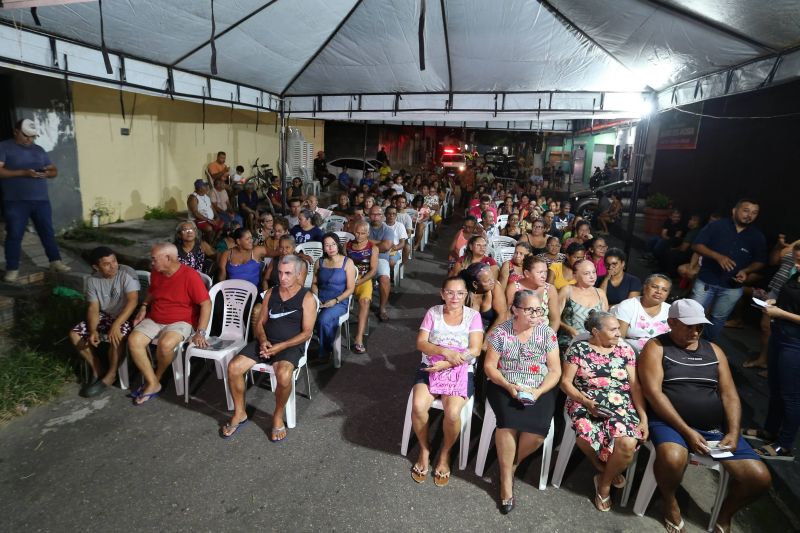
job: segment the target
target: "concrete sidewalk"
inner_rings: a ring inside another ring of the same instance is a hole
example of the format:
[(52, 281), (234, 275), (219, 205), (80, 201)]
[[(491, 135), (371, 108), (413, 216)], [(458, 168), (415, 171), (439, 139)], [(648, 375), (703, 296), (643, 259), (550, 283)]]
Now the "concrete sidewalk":
[[(268, 442), (274, 398), (267, 385), (247, 391), (251, 422), (230, 440), (222, 440), (216, 431), (228, 419), (222, 382), (200, 365), (192, 372), (191, 403), (187, 406), (167, 381), (164, 396), (137, 408), (116, 388), (91, 401), (77, 397), (77, 386), (71, 386), (59, 400), (33, 410), (0, 430), (0, 507), (6, 530), (79, 531), (137, 530), (142, 531), (322, 531), (472, 530), (613, 531), (663, 531), (657, 495), (642, 519), (630, 512), (647, 456), (642, 454), (629, 508), (618, 508), (618, 493), (612, 513), (597, 513), (592, 503), (592, 471), (588, 462), (575, 452), (560, 489), (537, 490), (531, 483), (538, 478), (540, 454), (519, 469), (515, 487), (518, 507), (507, 517), (497, 511), (497, 466), (494, 451), (490, 451), (484, 479), (476, 477), (473, 471), (481, 423), (477, 415), (473, 420), (471, 455), (467, 471), (461, 472), (454, 463), (452, 480), (446, 488), (435, 487), (430, 479), (422, 485), (415, 484), (408, 473), (418, 450), (413, 442), (407, 459), (399, 454), (403, 418), (419, 355), (413, 346), (425, 309), (439, 302), (437, 290), (445, 274), (446, 249), (457, 225), (452, 222), (425, 253), (415, 254), (400, 288), (393, 291), (389, 323), (379, 323), (374, 315), (365, 355), (345, 354), (342, 368), (335, 370), (329, 365), (311, 368), (312, 398), (298, 397), (298, 425), (282, 444)], [(688, 532), (705, 530), (717, 476), (704, 468), (689, 467), (680, 497)], [(734, 531), (781, 532), (793, 529), (771, 497), (763, 497), (738, 515)], [(441, 442), (439, 415), (433, 415), (434, 453)], [(297, 391), (306, 394), (305, 378), (301, 375)]]

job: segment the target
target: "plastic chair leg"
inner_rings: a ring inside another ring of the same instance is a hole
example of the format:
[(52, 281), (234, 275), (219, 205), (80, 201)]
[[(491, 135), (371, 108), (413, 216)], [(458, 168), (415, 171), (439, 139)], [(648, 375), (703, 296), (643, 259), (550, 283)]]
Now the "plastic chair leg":
[(729, 473), (720, 463), (719, 468), (719, 483), (714, 503), (711, 512), (710, 519), (707, 530), (713, 533), (721, 508), (722, 504), (727, 494), (729, 479)]
[(655, 449), (652, 443), (646, 441), (645, 446), (649, 449), (650, 455), (643, 477), (638, 490), (636, 499), (634, 503), (633, 512), (638, 516), (643, 516), (648, 506), (657, 486), (653, 469), (656, 456)]
[(482, 477), (484, 472), (487, 456), (492, 443), (492, 439), (496, 426), (496, 417), (488, 401), (486, 401), (485, 405), (483, 422), (476, 459), (475, 473), (478, 477)]
[(308, 365), (307, 363), (305, 366), (307, 378), (307, 394), (309, 401), (311, 398), (311, 392), (310, 373)]
[[(228, 380), (227, 367), (223, 372), (223, 381), (225, 393), (226, 397), (227, 407), (229, 411), (234, 411), (235, 407), (232, 397)], [(187, 396), (188, 394), (188, 374), (187, 376)]]
[(459, 470), (465, 470), (468, 462), (472, 419), (474, 400), (474, 396), (468, 400), (462, 409), (461, 416), (461, 425), (459, 449)]
[(336, 336), (333, 343), (333, 364), (334, 368), (341, 368), (342, 352), (342, 333), (343, 325), (340, 324), (336, 332)]
[(295, 371), (292, 376), (292, 381), (290, 394), (285, 407), (285, 415), (288, 428), (292, 429), (296, 427), (296, 385), (295, 381), (297, 376), (297, 371)]
[(123, 351), (121, 355), (121, 360), (118, 369), (118, 377), (121, 389), (126, 391), (129, 387), (129, 370), (128, 365), (129, 359), (128, 355), (127, 346)]
[(554, 422), (551, 418), (551, 421), (548, 433), (542, 445), (542, 461), (538, 488), (541, 490), (546, 490), (552, 453), (554, 437)]
[(565, 471), (572, 453), (576, 440), (576, 436), (575, 432), (572, 428), (571, 421), (565, 426), (561, 442), (551, 484), (557, 488), (561, 485)]
[(636, 467), (638, 460), (639, 450), (637, 450), (634, 455), (632, 460), (625, 473), (626, 483), (622, 493), (620, 505), (623, 507), (627, 506), (629, 499), (632, 487), (635, 474)]
[(410, 436), (412, 427), (412, 423), (411, 419), (413, 402), (413, 388), (412, 391), (409, 395), (407, 403), (407, 407), (405, 416), (401, 446), (401, 455), (406, 456), (408, 451)]

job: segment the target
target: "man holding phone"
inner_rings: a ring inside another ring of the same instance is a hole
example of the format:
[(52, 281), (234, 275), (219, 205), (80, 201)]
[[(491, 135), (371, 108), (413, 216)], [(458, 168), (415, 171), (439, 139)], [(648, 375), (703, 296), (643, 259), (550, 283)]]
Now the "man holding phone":
[[(700, 455), (714, 454), (731, 476), (728, 493), (718, 516), (717, 529), (724, 533), (729, 531), (733, 514), (767, 490), (772, 482), (769, 472), (758, 456), (740, 435), (741, 405), (726, 357), (718, 346), (701, 338), (704, 326), (711, 323), (705, 316), (703, 307), (695, 300), (683, 299), (672, 303), (668, 316), (670, 332), (651, 339), (644, 347), (638, 359), (638, 374), (649, 408), (648, 419), (651, 439), (656, 448), (655, 477), (664, 501), (664, 522), (669, 532), (676, 533), (683, 530), (683, 523), (675, 493), (682, 479), (691, 452)], [(724, 450), (731, 453), (724, 458), (715, 453)]]
[(52, 222), (52, 211), (49, 199), (46, 179), (57, 177), (58, 171), (43, 148), (33, 142), (40, 133), (32, 119), (22, 119), (15, 124), (13, 139), (0, 142), (0, 187), (3, 193), (3, 206), (6, 223), (5, 257), (6, 261), (5, 282), (15, 282), (18, 278), (22, 239), (28, 220), (32, 220), (50, 262), (51, 271), (66, 272), (71, 269), (62, 262), (54, 233)]

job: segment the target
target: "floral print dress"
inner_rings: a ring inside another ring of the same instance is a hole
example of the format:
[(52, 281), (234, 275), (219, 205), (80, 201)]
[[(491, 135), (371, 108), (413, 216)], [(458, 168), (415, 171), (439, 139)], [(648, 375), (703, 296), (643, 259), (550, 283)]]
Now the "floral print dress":
[(613, 451), (614, 439), (620, 437), (630, 437), (641, 439), (642, 435), (635, 427), (641, 422), (632, 402), (626, 365), (636, 366), (636, 357), (630, 346), (621, 344), (608, 354), (601, 354), (596, 351), (585, 341), (575, 342), (566, 355), (567, 362), (578, 366), (573, 384), (578, 390), (601, 405), (614, 411), (614, 415), (608, 418), (597, 418), (592, 416), (584, 406), (568, 398), (565, 406), (578, 437), (587, 441), (595, 451), (601, 461), (606, 462)]

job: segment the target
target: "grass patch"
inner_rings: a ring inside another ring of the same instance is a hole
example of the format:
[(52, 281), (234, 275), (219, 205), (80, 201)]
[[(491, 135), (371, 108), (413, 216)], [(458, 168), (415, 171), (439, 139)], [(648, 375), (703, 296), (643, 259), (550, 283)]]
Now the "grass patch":
[(0, 357), (0, 424), (24, 413), (31, 407), (48, 401), (57, 396), (65, 383), (75, 379), (78, 357), (65, 337), (70, 328), (85, 317), (85, 304), (82, 300), (53, 296), (49, 288), (29, 299), (17, 301), (15, 326), (9, 336), (16, 343), (6, 350), (6, 355)]
[(135, 241), (116, 235), (115, 233), (102, 228), (93, 228), (83, 225), (69, 229), (62, 235), (62, 239), (83, 242), (101, 242), (105, 244), (132, 245)]
[(176, 219), (176, 212), (169, 210), (157, 206), (153, 207), (147, 206), (143, 218), (146, 220), (161, 220)]

